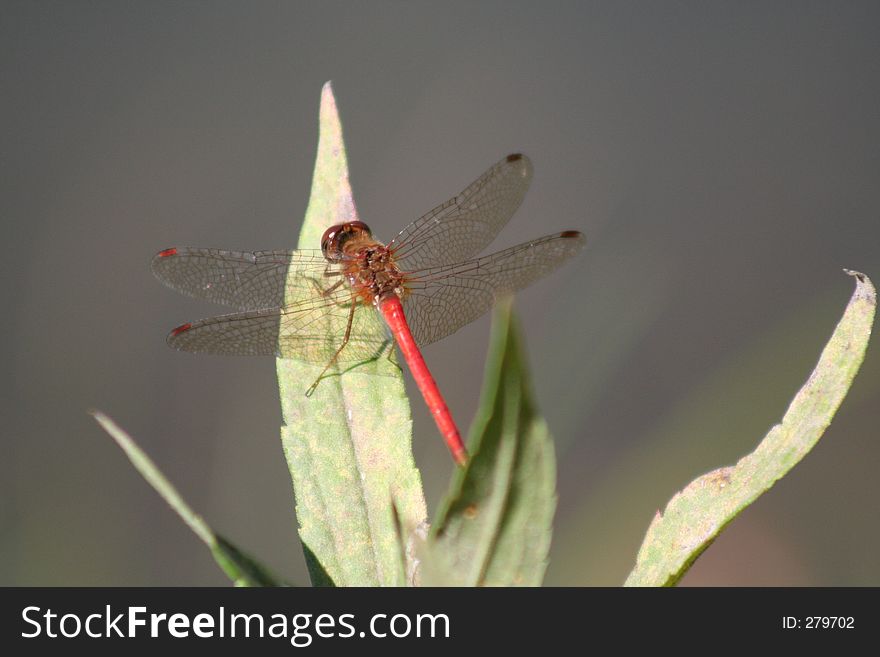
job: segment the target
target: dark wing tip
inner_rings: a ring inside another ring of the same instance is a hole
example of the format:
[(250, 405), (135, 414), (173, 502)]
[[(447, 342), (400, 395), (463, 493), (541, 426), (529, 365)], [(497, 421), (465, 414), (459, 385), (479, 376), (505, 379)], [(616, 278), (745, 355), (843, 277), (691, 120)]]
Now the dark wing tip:
[(175, 247), (164, 249), (155, 254), (151, 261), (151, 269), (153, 273), (160, 281), (165, 282), (165, 272), (169, 265), (173, 260), (173, 256), (179, 255), (179, 250)]
[(502, 161), (501, 167), (507, 172), (515, 172), (515, 174), (525, 179), (530, 179), (532, 174), (532, 164), (529, 158), (525, 155), (521, 153), (513, 153), (506, 156)]
[(581, 251), (584, 247), (586, 243), (586, 237), (582, 232), (575, 230), (566, 230), (558, 234), (558, 238), (562, 240), (561, 244), (565, 245), (565, 249), (572, 255)]
[(170, 344), (178, 335), (179, 335), (191, 329), (192, 327), (192, 323), (188, 322), (177, 327), (171, 330), (169, 334), (167, 339)]

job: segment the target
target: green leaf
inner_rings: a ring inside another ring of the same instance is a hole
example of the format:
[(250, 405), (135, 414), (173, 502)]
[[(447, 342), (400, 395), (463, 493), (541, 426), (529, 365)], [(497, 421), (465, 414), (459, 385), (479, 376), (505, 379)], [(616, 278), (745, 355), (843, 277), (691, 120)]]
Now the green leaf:
[(536, 586), (541, 584), (546, 567), (551, 535), (551, 526), (556, 503), (554, 449), (545, 422), (536, 412), (531, 396), (520, 334), (508, 301), (498, 305), (494, 318), (491, 344), (479, 414), (472, 430), (469, 445), (471, 457), (466, 467), (457, 473), (422, 552), (421, 581), (422, 585), (497, 586)]
[[(399, 366), (393, 360), (390, 338), (385, 352), (373, 360), (341, 372), (332, 367), (310, 398), (304, 393), (321, 374), (323, 367), (280, 357), (276, 362), (284, 425), (281, 430), (282, 443), (294, 486), (299, 532), (313, 584), (351, 586), (403, 585), (399, 549), (392, 508), (392, 500), (404, 526), (413, 528), (425, 520), (426, 513), (420, 475), (413, 462), (411, 447), (411, 415)], [(358, 220), (350, 186), (341, 126), (331, 86), (328, 82), (322, 91), (319, 141), (310, 199), (298, 247), (317, 249), (324, 230), (334, 224)], [(314, 292), (294, 283), (292, 273), (286, 303), (291, 304)], [(317, 330), (342, 338), (345, 327), (331, 317)], [(371, 318), (376, 313), (357, 313)]]
[(264, 567), (212, 530), (203, 519), (192, 510), (155, 464), (127, 433), (106, 415), (98, 411), (93, 411), (92, 415), (101, 426), (117, 443), (123, 450), (133, 465), (144, 478), (208, 547), (219, 565), (236, 586), (279, 586), (283, 584), (268, 572)]
[(636, 565), (626, 581), (627, 586), (672, 586), (678, 582), (690, 566), (727, 524), (800, 461), (818, 441), (834, 416), (861, 365), (870, 336), (876, 305), (876, 292), (869, 279), (861, 273), (847, 271), (856, 278), (856, 288), (842, 318), (824, 349), (817, 365), (807, 381), (792, 401), (781, 423), (773, 427), (754, 451), (740, 460), (735, 466), (717, 469), (698, 478), (671, 499), (663, 513), (658, 512), (651, 524), (639, 552)]

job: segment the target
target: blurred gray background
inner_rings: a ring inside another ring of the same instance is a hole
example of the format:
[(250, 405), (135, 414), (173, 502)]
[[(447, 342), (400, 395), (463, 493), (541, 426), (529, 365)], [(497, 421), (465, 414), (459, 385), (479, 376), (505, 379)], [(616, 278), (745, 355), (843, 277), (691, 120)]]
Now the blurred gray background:
[[(429, 2), (1, 2), (2, 121), (0, 218), (3, 243), (3, 453), (0, 466), (0, 585), (156, 585), (225, 583), (206, 550), (137, 474), (85, 411), (100, 407), (132, 433), (213, 526), (293, 582), (307, 583), (279, 435), (280, 414), (272, 359), (197, 357), (168, 350), (163, 338), (172, 326), (222, 310), (172, 293), (152, 278), (148, 262), (155, 251), (174, 244), (262, 250), (294, 247), (306, 204), (317, 138), (320, 85), (332, 78), (345, 128), (352, 182), (361, 216), (382, 239), (451, 195), (509, 151), (529, 153), (536, 171), (531, 193), (498, 242), (501, 247), (553, 231), (579, 228), (590, 240), (582, 257), (518, 296), (538, 401), (557, 440), (559, 505), (547, 584), (619, 584), (626, 577), (653, 513), (692, 478), (750, 452), (806, 379), (853, 290), (843, 266), (880, 278), (880, 4), (874, 2), (602, 3)], [(684, 584), (879, 585), (880, 351), (875, 343), (834, 423), (807, 459), (733, 523), (696, 564)], [(460, 424), (469, 425), (476, 407), (490, 324), (485, 317), (424, 353)], [(454, 468), (421, 400), (413, 396), (416, 454), (432, 513)]]

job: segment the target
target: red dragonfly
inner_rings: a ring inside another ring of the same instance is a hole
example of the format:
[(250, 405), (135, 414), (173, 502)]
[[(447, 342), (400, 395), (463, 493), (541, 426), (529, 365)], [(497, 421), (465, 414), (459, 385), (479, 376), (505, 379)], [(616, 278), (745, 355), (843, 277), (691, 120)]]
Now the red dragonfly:
[(437, 341), (484, 314), (499, 296), (521, 289), (551, 271), (583, 248), (585, 236), (573, 229), (546, 236), (478, 258), (520, 205), (533, 175), (528, 157), (511, 153), (457, 195), (410, 224), (385, 246), (374, 238), (365, 222), (353, 221), (332, 226), (322, 235), (321, 250), (269, 251), (246, 252), (199, 248), (168, 248), (154, 256), (151, 269), (160, 281), (181, 293), (237, 308), (239, 312), (182, 324), (170, 332), (166, 341), (174, 348), (191, 352), (238, 355), (271, 355), (325, 365), (323, 372), (305, 393), (310, 396), (330, 366), (374, 360), (389, 349), (389, 328), (457, 464), (466, 464), (467, 453), (454, 420), (418, 348)]

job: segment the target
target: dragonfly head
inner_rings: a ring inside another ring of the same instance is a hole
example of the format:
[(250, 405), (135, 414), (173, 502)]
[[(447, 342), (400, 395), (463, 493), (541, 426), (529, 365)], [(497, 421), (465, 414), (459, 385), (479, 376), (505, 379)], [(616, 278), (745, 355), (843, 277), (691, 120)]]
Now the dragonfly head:
[(363, 240), (372, 240), (372, 234), (368, 225), (360, 221), (353, 221), (332, 226), (324, 232), (321, 242), (321, 249), (325, 258), (332, 262), (342, 260), (347, 254), (352, 242), (359, 242)]

